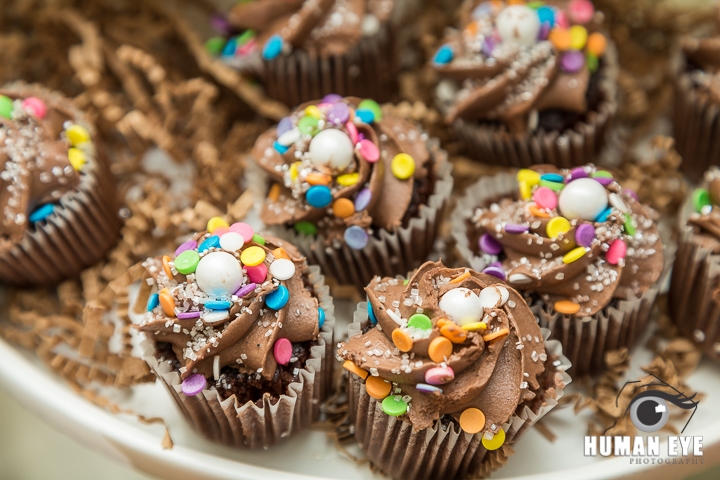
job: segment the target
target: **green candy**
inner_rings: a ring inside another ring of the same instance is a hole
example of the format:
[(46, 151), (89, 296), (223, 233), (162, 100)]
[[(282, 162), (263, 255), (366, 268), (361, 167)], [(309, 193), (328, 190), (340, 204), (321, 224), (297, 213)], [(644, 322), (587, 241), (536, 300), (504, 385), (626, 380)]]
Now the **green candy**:
[(636, 232), (636, 228), (632, 225), (632, 220), (629, 214), (625, 213), (625, 221), (624, 225), (625, 233), (631, 236), (634, 236)]
[(612, 174), (610, 172), (603, 170), (599, 170), (590, 175), (593, 178), (610, 178), (610, 179), (614, 178)]
[(310, 222), (305, 221), (301, 221), (294, 224), (294, 229), (299, 233), (305, 234), (311, 236), (315, 236), (318, 230), (316, 225)]
[(410, 317), (408, 322), (408, 326), (423, 330), (428, 330), (432, 328), (432, 323), (430, 319), (427, 315), (416, 313)]
[(555, 192), (559, 192), (564, 188), (565, 184), (556, 182), (553, 182), (545, 180), (541, 180), (540, 182), (540, 186), (543, 186), (549, 188)]
[(255, 36), (255, 34), (254, 30), (250, 29), (249, 29), (240, 34), (236, 39), (236, 41), (238, 45), (242, 45), (246, 43), (250, 40)]
[(208, 53), (212, 55), (219, 55), (222, 51), (224, 47), (225, 41), (223, 37), (214, 37), (207, 40), (205, 44), (205, 48)]
[(366, 109), (372, 111), (374, 115), (374, 121), (378, 121), (382, 120), (382, 113), (380, 105), (375, 101), (371, 99), (362, 100), (358, 105), (357, 109)]
[(298, 128), (302, 134), (308, 134), (313, 136), (318, 133), (318, 127), (319, 118), (307, 115), (298, 120)]
[(187, 275), (195, 272), (200, 259), (198, 252), (194, 250), (187, 250), (181, 253), (174, 261), (175, 268), (182, 274)]
[(10, 120), (12, 118), (13, 104), (13, 100), (8, 97), (0, 94), (0, 116)]
[(266, 243), (264, 238), (257, 234), (254, 234), (251, 240), (251, 241), (256, 243), (260, 245), (265, 245), (265, 243)]
[(529, 2), (525, 5), (529, 8), (534, 9), (536, 10), (545, 5), (545, 2), (543, 1), (532, 1), (534, 2)]
[(696, 212), (700, 213), (705, 206), (712, 205), (710, 195), (708, 190), (703, 188), (697, 188), (692, 194), (692, 201)]
[(401, 396), (397, 395), (392, 395), (385, 398), (382, 402), (382, 408), (385, 413), (392, 416), (398, 416), (403, 414), (407, 412), (407, 404), (403, 401)]
[(586, 61), (588, 68), (591, 73), (593, 73), (597, 71), (599, 67), (599, 62), (597, 56), (591, 53), (587, 53), (586, 56)]
[(403, 285), (407, 285), (409, 283), (409, 279), (405, 279), (407, 280), (404, 280)]

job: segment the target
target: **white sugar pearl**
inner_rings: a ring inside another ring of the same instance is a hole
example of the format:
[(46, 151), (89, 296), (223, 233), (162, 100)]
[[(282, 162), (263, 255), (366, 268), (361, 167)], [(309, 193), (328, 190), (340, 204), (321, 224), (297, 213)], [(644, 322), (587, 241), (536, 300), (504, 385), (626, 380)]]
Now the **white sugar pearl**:
[(512, 284), (521, 285), (532, 283), (532, 278), (524, 274), (518, 273), (514, 274), (511, 274), (508, 278), (508, 282)]
[(240, 263), (234, 256), (226, 252), (213, 252), (204, 256), (199, 262), (195, 273), (196, 281), (200, 289), (207, 294), (213, 296), (227, 295), (233, 293), (238, 290), (243, 283), (244, 277)]
[(202, 320), (205, 324), (212, 325), (223, 321), (229, 318), (229, 310), (219, 310), (215, 311), (209, 312), (203, 315)]
[(311, 160), (316, 167), (328, 167), (340, 171), (346, 169), (351, 163), (353, 156), (353, 145), (348, 135), (337, 129), (327, 129), (320, 132), (310, 141), (309, 152)]
[(608, 197), (609, 197), (609, 203), (615, 208), (619, 210), (624, 213), (628, 213), (629, 211), (628, 207), (618, 194), (614, 193), (610, 193)]
[(500, 305), (501, 298), (501, 294), (496, 288), (492, 287), (488, 287), (481, 291), (479, 297), (482, 308), (494, 308)]
[(483, 308), (479, 297), (472, 291), (463, 287), (453, 289), (444, 294), (440, 300), (439, 306), (451, 320), (461, 326), (479, 321), (483, 313)]
[(221, 248), (225, 250), (234, 252), (240, 250), (244, 245), (244, 238), (239, 233), (233, 232), (229, 232), (224, 234), (220, 238), (219, 242)]
[(608, 207), (608, 195), (604, 187), (598, 181), (588, 178), (582, 178), (573, 181), (566, 185), (559, 195), (558, 206), (562, 215), (570, 220), (580, 218), (589, 221), (593, 221)]
[(379, 19), (375, 15), (369, 14), (365, 14), (362, 19), (361, 26), (361, 31), (364, 36), (372, 36), (378, 33), (380, 29), (381, 25)]
[(284, 133), (279, 137), (277, 141), (280, 145), (289, 147), (301, 139), (301, 134), (299, 128), (294, 128)]
[(273, 261), (270, 266), (270, 271), (274, 278), (282, 281), (292, 278), (295, 273), (296, 268), (294, 263), (288, 259), (280, 258)]
[(507, 301), (509, 298), (509, 293), (507, 289), (505, 287), (501, 286), (497, 286), (493, 287), (496, 288), (500, 293), (501, 297), (500, 306), (504, 305)]
[(498, 33), (503, 41), (523, 46), (531, 46), (537, 43), (540, 27), (539, 17), (536, 11), (524, 5), (511, 5), (502, 10), (498, 15), (496, 21), (496, 25)]

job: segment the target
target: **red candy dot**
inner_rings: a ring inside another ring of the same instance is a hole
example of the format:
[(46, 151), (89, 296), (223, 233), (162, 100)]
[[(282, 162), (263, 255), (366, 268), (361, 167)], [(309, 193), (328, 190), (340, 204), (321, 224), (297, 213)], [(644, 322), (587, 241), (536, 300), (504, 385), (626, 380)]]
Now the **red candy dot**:
[(546, 187), (540, 187), (536, 189), (533, 195), (533, 200), (539, 208), (553, 210), (557, 205), (557, 195), (550, 188)]
[(275, 343), (273, 351), (276, 362), (281, 365), (287, 365), (290, 361), (292, 357), (292, 344), (288, 339), (284, 338), (280, 338)]

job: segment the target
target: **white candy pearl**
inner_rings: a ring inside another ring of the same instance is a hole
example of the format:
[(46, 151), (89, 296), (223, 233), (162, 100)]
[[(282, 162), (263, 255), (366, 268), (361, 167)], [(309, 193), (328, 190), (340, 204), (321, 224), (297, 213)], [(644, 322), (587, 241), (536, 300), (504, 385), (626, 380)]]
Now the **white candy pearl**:
[(511, 5), (502, 10), (497, 17), (496, 22), (497, 31), (503, 41), (522, 46), (531, 46), (537, 43), (540, 27), (540, 23), (538, 15), (536, 11), (524, 5)]
[(309, 148), (310, 159), (316, 167), (325, 166), (340, 171), (346, 169), (350, 164), (352, 160), (354, 152), (353, 145), (348, 135), (337, 129), (327, 129), (320, 132), (311, 140)]
[(439, 303), (439, 306), (452, 321), (461, 326), (480, 321), (480, 319), (483, 313), (483, 309), (480, 298), (473, 292), (466, 288), (455, 288), (444, 294)]
[(292, 145), (301, 139), (301, 135), (300, 130), (296, 127), (284, 133), (279, 137), (277, 141), (280, 145), (288, 147)]
[(295, 273), (296, 269), (294, 262), (288, 259), (280, 258), (274, 260), (270, 265), (270, 271), (273, 277), (281, 281), (287, 280), (293, 277)]
[(579, 218), (589, 221), (593, 221), (608, 207), (608, 196), (604, 187), (598, 181), (588, 178), (582, 178), (573, 181), (566, 185), (560, 193), (558, 205), (560, 211), (563, 216), (570, 220)]
[(207, 294), (213, 296), (228, 295), (233, 293), (238, 290), (243, 283), (244, 277), (240, 263), (233, 255), (225, 252), (212, 252), (201, 258), (197, 266), (195, 274), (197, 283), (201, 290)]
[(233, 232), (227, 232), (221, 236), (219, 242), (222, 249), (229, 251), (237, 251), (241, 249), (244, 245), (244, 238), (239, 233)]

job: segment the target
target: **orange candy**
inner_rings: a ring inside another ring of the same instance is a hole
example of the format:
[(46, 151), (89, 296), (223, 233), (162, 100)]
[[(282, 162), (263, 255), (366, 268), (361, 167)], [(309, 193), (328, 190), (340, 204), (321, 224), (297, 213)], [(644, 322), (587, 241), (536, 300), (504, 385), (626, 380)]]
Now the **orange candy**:
[(466, 272), (451, 280), (449, 283), (454, 284), (462, 282), (465, 279), (470, 277), (470, 272)]
[(170, 267), (169, 263), (171, 260), (169, 256), (165, 255), (162, 259), (163, 269), (169, 279), (173, 279), (175, 277), (174, 276)]
[(559, 301), (554, 304), (555, 310), (563, 314), (571, 315), (576, 313), (580, 311), (580, 305), (574, 302), (567, 300)]
[(549, 218), (550, 215), (536, 206), (530, 205), (528, 208), (529, 213), (533, 215), (534, 216), (542, 218)]
[(273, 255), (275, 259), (284, 259), (291, 260), (291, 259), (283, 247), (279, 247), (274, 250), (273, 251)]
[(270, 189), (268, 195), (268, 199), (273, 202), (276, 202), (279, 198), (281, 190), (281, 188), (279, 184), (273, 184)]
[(480, 432), (485, 427), (485, 416), (482, 411), (476, 408), (466, 408), (461, 415), (459, 421), (461, 428), (466, 432), (470, 434), (475, 434)]
[(368, 377), (369, 373), (365, 370), (359, 367), (350, 360), (344, 361), (343, 367), (350, 372), (364, 379)]
[(306, 176), (305, 180), (312, 185), (328, 185), (331, 180), (330, 176), (318, 173), (311, 173)]
[(508, 328), (502, 328), (496, 332), (488, 334), (483, 336), (483, 340), (486, 342), (490, 341), (508, 334), (509, 332)]
[(478, 30), (478, 26), (476, 22), (472, 22), (468, 24), (467, 24), (465, 28), (465, 32), (469, 33), (467, 34), (474, 37), (477, 34)]
[(431, 341), (428, 350), (428, 354), (432, 361), (436, 363), (441, 363), (445, 361), (449, 358), (452, 353), (453, 345), (449, 339), (443, 336), (437, 337)]
[(350, 200), (346, 198), (339, 198), (333, 203), (332, 207), (334, 215), (339, 218), (345, 218), (349, 217), (355, 213), (354, 203)]
[(436, 326), (440, 329), (445, 326), (454, 324), (455, 323), (450, 320), (446, 318), (442, 317), (436, 321)]
[(162, 289), (159, 295), (159, 302), (163, 310), (168, 316), (172, 317), (176, 316), (174, 312), (175, 304), (173, 297), (169, 293), (168, 289)]
[(390, 393), (392, 388), (392, 384), (386, 380), (380, 377), (374, 376), (369, 376), (366, 380), (365, 386), (367, 391), (370, 396), (378, 400), (381, 400), (387, 397)]
[(563, 51), (570, 49), (572, 38), (569, 29), (561, 28), (555, 28), (550, 31), (548, 38), (551, 42), (558, 50)]
[(457, 325), (453, 324), (449, 324), (441, 327), (440, 332), (443, 336), (448, 339), (453, 343), (463, 343), (467, 337), (467, 333), (464, 329)]
[(605, 52), (607, 45), (607, 40), (605, 36), (598, 32), (596, 32), (591, 34), (588, 38), (586, 47), (588, 51), (597, 57), (599, 57)]
[(392, 334), (392, 338), (393, 342), (398, 349), (403, 352), (407, 352), (411, 350), (413, 345), (413, 341), (409, 334), (400, 328), (396, 328)]

